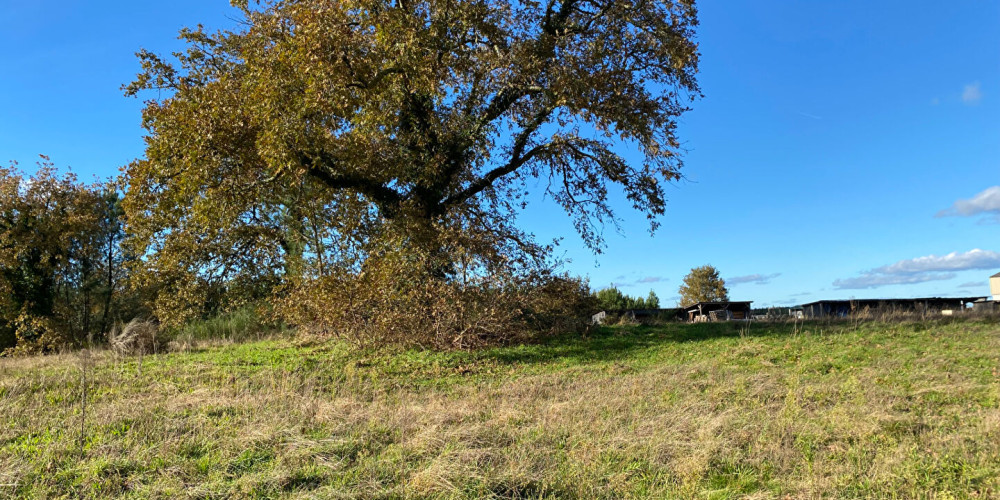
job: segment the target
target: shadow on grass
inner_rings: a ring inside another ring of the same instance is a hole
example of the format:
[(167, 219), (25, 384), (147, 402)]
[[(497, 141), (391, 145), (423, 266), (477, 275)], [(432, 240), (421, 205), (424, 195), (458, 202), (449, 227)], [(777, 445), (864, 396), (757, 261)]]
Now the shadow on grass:
[(862, 320), (831, 318), (794, 322), (756, 322), (749, 324), (741, 322), (697, 323), (673, 323), (651, 325), (598, 327), (585, 336), (571, 335), (549, 338), (537, 343), (482, 351), (482, 358), (506, 364), (526, 364), (559, 361), (578, 362), (594, 362), (624, 360), (639, 355), (642, 351), (662, 346), (745, 336), (758, 339), (803, 334), (837, 335), (849, 332), (879, 331), (882, 335), (887, 328), (917, 333), (958, 323), (967, 324), (995, 324), (995, 317), (945, 317), (923, 319), (913, 318), (885, 321), (876, 319)]
[(491, 359), (504, 364), (525, 364), (564, 360), (579, 362), (612, 361), (631, 357), (640, 351), (664, 345), (703, 341), (721, 338), (733, 338), (747, 335), (758, 338), (793, 334), (794, 325), (779, 323), (756, 324), (728, 323), (678, 323), (659, 325), (600, 327), (585, 335), (567, 335), (548, 339), (538, 343), (489, 350), (482, 353), (484, 358)]

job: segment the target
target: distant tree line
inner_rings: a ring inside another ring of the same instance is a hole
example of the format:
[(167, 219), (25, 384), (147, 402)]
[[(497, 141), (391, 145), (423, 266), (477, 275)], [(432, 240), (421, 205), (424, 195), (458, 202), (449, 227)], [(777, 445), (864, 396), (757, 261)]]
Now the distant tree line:
[(639, 309), (660, 309), (660, 300), (652, 289), (646, 297), (635, 297), (625, 294), (615, 287), (610, 287), (593, 292), (593, 297), (596, 303), (598, 310), (616, 310)]

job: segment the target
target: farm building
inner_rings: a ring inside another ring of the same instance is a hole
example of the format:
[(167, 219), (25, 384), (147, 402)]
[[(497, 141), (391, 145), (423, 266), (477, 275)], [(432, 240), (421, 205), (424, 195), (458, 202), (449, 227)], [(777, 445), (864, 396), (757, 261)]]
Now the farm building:
[(679, 310), (670, 308), (662, 309), (636, 309), (614, 310), (603, 310), (592, 315), (592, 324), (602, 325), (606, 323), (610, 320), (617, 320), (621, 318), (639, 322), (656, 320), (665, 321), (680, 319)]
[(801, 305), (803, 312), (804, 318), (847, 317), (854, 313), (866, 311), (907, 312), (926, 312), (962, 311), (975, 302), (985, 300), (987, 297), (961, 297), (951, 298), (930, 297), (926, 298), (890, 299), (822, 300)]
[(752, 318), (756, 320), (773, 320), (790, 318), (795, 319), (802, 319), (802, 308), (797, 306), (791, 307), (773, 307), (759, 308), (752, 309)]
[(993, 312), (997, 310), (997, 306), (998, 302), (994, 300), (986, 299), (981, 299), (983, 300), (978, 300), (972, 304), (973, 310), (980, 312)]
[(1000, 273), (990, 276), (989, 281), (991, 297), (977, 300), (972, 304), (973, 309), (978, 312), (994, 312), (998, 310), (998, 305), (1000, 305)]
[(751, 307), (752, 301), (745, 301), (741, 302), (701, 302), (688, 306), (683, 309), (685, 315), (688, 320), (697, 322), (712, 321), (745, 320), (750, 319), (752, 315), (752, 311)]

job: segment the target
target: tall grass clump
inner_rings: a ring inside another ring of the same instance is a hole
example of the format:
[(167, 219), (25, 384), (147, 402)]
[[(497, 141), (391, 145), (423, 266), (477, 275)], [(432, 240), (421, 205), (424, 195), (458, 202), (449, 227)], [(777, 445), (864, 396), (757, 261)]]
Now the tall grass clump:
[(192, 320), (180, 327), (175, 328), (169, 335), (176, 343), (183, 344), (218, 340), (236, 342), (255, 340), (260, 340), (275, 334), (285, 332), (287, 328), (284, 324), (267, 318), (257, 307), (247, 306), (242, 308), (207, 318)]

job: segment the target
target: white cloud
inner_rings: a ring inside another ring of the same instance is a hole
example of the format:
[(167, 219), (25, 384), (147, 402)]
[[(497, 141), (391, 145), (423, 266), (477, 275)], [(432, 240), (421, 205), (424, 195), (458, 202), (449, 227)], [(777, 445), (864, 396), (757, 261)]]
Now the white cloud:
[(774, 273), (769, 275), (755, 274), (728, 278), (724, 279), (727, 285), (735, 285), (748, 283), (763, 284), (768, 284), (772, 278), (780, 277), (781, 273)]
[(667, 278), (656, 276), (652, 276), (648, 277), (643, 277), (636, 281), (636, 284), (655, 283), (664, 282), (662, 281), (667, 281)]
[(954, 252), (942, 256), (932, 255), (901, 261), (864, 272), (858, 277), (836, 280), (833, 284), (836, 289), (860, 289), (875, 288), (889, 285), (910, 284), (953, 279), (958, 271), (975, 270), (992, 270), (1000, 267), (1000, 253), (992, 251), (974, 249), (964, 253)]
[(960, 289), (981, 288), (985, 288), (986, 284), (986, 280), (982, 281), (968, 282), (959, 286)]
[(864, 274), (859, 277), (835, 280), (833, 284), (836, 289), (865, 289), (876, 288), (889, 285), (914, 284), (932, 281), (947, 280), (952, 279), (957, 275), (953, 273), (935, 274), (928, 273), (913, 275), (896, 275), (874, 274)]
[(978, 104), (981, 100), (983, 95), (980, 86), (980, 82), (976, 81), (964, 87), (961, 98), (964, 103), (968, 105), (973, 105)]
[(659, 283), (668, 281), (668, 278), (659, 276), (648, 276), (639, 278), (633, 281), (624, 281), (627, 276), (620, 276), (610, 285), (613, 287), (625, 288), (632, 287), (639, 285), (648, 284)]
[(933, 255), (900, 261), (896, 263), (874, 269), (868, 273), (897, 274), (911, 274), (927, 272), (954, 271), (993, 269), (1000, 266), (1000, 253), (992, 251), (974, 249), (964, 253), (954, 252), (941, 256)]
[(937, 215), (938, 217), (953, 216), (974, 216), (984, 214), (990, 214), (1000, 216), (1000, 185), (988, 188), (969, 199), (961, 199), (955, 202), (951, 208), (940, 211)]

